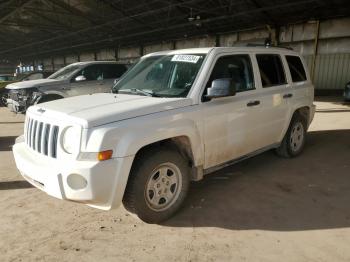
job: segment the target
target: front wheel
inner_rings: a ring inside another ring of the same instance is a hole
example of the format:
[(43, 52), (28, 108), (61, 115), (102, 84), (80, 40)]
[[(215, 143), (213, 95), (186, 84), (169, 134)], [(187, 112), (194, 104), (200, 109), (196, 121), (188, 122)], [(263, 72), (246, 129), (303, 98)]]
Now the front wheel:
[(277, 154), (283, 157), (288, 157), (288, 158), (297, 156), (298, 155), (303, 151), (305, 145), (306, 139), (306, 135), (307, 127), (306, 122), (303, 118), (298, 115), (293, 116), (293, 117), (289, 127), (285, 136), (282, 141), (280, 146), (276, 149)]
[(161, 147), (157, 149), (148, 151), (136, 159), (132, 169), (126, 190), (123, 200), (123, 204), (127, 210), (138, 215), (141, 220), (148, 223), (158, 223), (167, 219), (173, 215), (181, 206), (187, 194), (189, 186), (189, 168), (188, 161), (177, 151)]

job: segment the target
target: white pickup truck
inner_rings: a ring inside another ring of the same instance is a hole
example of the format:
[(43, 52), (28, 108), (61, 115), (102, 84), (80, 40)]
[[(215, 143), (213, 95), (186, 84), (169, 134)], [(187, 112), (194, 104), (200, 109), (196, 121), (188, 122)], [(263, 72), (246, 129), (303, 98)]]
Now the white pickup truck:
[(242, 47), (223, 48), (217, 47), (166, 51), (146, 55), (120, 79), (113, 89), (113, 93), (86, 95), (49, 102), (30, 107), (27, 112), (23, 136), (18, 138), (13, 148), (16, 165), (25, 179), (48, 194), (58, 198), (83, 203), (96, 208), (107, 210), (118, 207), (122, 202), (128, 211), (136, 213), (144, 222), (158, 223), (172, 216), (184, 202), (191, 180), (200, 180), (204, 175), (220, 168), (270, 149), (285, 157), (299, 156), (304, 147), (307, 129), (313, 118), (315, 110), (313, 103), (314, 90), (304, 62), (296, 52), (284, 48)]

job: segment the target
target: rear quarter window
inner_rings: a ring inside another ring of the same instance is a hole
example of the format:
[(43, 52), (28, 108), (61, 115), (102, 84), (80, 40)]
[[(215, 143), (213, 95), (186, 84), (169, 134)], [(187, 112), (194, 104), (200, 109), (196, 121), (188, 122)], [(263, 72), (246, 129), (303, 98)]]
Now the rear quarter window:
[(307, 79), (305, 70), (300, 58), (301, 57), (295, 56), (286, 56), (286, 58), (290, 72), (292, 79), (293, 82), (299, 82), (304, 81)]

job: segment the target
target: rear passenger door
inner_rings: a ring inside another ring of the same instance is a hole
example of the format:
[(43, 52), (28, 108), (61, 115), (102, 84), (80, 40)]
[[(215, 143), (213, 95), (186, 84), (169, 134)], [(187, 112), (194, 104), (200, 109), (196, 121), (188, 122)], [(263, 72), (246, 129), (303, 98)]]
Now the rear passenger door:
[(279, 142), (283, 139), (285, 127), (288, 125), (290, 112), (290, 106), (287, 100), (292, 96), (291, 91), (291, 87), (288, 83), (286, 75), (285, 65), (281, 56), (282, 55), (276, 54), (259, 53), (255, 55), (261, 87), (259, 95), (260, 107), (259, 117), (258, 121), (260, 125), (260, 133), (256, 135), (260, 136), (259, 149)]

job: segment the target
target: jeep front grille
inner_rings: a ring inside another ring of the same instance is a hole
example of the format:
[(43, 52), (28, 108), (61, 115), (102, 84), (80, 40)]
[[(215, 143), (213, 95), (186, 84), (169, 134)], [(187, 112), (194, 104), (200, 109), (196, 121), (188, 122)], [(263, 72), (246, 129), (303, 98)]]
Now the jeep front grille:
[(35, 151), (50, 157), (57, 158), (57, 148), (58, 138), (59, 126), (53, 125), (35, 120), (36, 119), (27, 118), (25, 132), (25, 140), (27, 145)]

